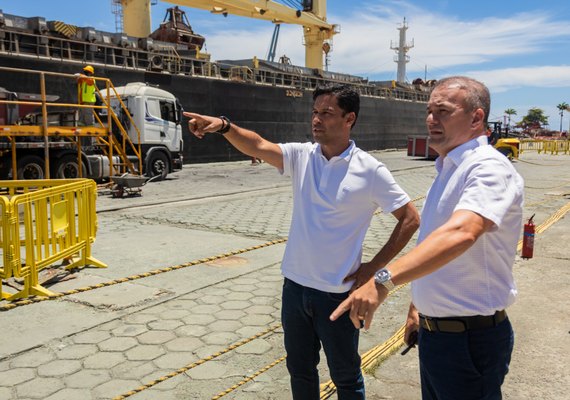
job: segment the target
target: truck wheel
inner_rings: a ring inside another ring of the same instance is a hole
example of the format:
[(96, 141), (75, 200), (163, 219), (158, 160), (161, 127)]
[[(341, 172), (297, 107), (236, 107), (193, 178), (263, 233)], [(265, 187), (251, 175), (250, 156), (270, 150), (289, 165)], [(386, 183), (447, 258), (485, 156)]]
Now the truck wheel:
[(45, 175), (45, 164), (43, 159), (38, 156), (32, 155), (27, 155), (19, 159), (17, 163), (17, 177), (19, 180), (44, 179)]
[[(55, 177), (59, 179), (69, 179), (80, 178), (79, 171), (79, 165), (77, 160), (77, 156), (69, 154), (62, 157), (56, 162), (55, 167)], [(86, 177), (88, 173), (87, 167), (83, 161), (81, 166), (83, 177)]]
[(151, 154), (149, 159), (147, 163), (147, 167), (146, 174), (149, 178), (157, 177), (154, 181), (165, 179), (168, 173), (169, 169), (168, 167), (169, 163), (167, 155), (160, 151), (156, 151)]
[(512, 149), (507, 147), (499, 147), (501, 148), (497, 148), (497, 149), (500, 153), (504, 155), (510, 160), (512, 160), (514, 155)]

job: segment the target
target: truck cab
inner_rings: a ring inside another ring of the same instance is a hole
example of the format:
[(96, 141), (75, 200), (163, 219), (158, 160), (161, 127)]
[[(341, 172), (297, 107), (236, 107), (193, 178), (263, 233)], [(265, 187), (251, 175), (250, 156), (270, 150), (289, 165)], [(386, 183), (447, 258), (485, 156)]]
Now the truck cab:
[[(113, 96), (109, 100), (114, 112), (118, 115), (132, 142), (136, 145), (140, 145), (143, 156), (143, 173), (150, 177), (156, 177), (156, 180), (164, 179), (169, 172), (181, 169), (183, 160), (182, 156), (183, 144), (181, 122), (182, 107), (174, 95), (161, 89), (139, 82), (115, 88), (120, 98)], [(122, 110), (119, 98), (127, 107), (130, 117)]]

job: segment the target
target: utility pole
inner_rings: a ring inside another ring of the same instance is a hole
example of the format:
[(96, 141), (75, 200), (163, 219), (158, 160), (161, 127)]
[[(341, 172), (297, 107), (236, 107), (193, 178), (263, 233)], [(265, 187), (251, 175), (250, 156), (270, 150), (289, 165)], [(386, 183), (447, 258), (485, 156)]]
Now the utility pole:
[(406, 64), (409, 62), (410, 58), (407, 54), (408, 50), (414, 47), (414, 43), (413, 38), (411, 43), (406, 43), (406, 32), (408, 28), (406, 22), (405, 17), (403, 23), (398, 29), (400, 31), (399, 36), (399, 43), (396, 47), (391, 40), (391, 49), (396, 51), (396, 55), (393, 60), (397, 63), (397, 81), (400, 83), (405, 83), (406, 77)]

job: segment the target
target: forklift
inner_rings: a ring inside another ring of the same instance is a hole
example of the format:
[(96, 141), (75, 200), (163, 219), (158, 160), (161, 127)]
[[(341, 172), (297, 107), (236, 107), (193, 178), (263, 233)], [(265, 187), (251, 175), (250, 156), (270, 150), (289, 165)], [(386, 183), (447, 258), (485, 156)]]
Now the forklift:
[(493, 145), (497, 150), (511, 160), (518, 159), (520, 150), (520, 140), (517, 138), (509, 137), (508, 128), (504, 130), (502, 128), (502, 122), (498, 121), (491, 122), (488, 122), (488, 127), (487, 131), (489, 144)]

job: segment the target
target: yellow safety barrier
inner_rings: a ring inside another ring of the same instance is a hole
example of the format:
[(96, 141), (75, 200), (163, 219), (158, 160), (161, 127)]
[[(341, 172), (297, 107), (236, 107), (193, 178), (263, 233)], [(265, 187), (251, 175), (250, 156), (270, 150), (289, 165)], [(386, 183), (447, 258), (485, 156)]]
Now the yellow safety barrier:
[(520, 142), (520, 149), (521, 153), (527, 151), (536, 151), (540, 154), (541, 153), (554, 155), (563, 154), (570, 154), (570, 140), (547, 140), (525, 139), (521, 139)]
[(2, 279), (13, 277), (24, 279), (24, 288), (15, 294), (1, 292), (1, 297), (10, 300), (15, 300), (33, 295), (50, 296), (55, 294), (39, 285), (39, 271), (61, 261), (70, 261), (66, 269), (89, 265), (104, 268), (105, 264), (91, 256), (91, 246), (96, 237), (97, 221), (95, 205), (97, 194), (95, 181), (87, 179), (60, 180), (0, 181), (2, 212), (2, 246), (4, 265), (1, 271)]

